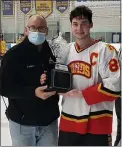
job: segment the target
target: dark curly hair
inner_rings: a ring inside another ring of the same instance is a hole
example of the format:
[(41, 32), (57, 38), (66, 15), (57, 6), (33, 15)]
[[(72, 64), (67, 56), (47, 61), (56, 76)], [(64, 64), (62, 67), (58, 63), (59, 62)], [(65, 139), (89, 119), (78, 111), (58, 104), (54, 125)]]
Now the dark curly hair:
[(88, 19), (91, 24), (92, 22), (92, 11), (87, 7), (83, 5), (81, 6), (79, 6), (75, 8), (75, 9), (70, 12), (70, 21), (72, 24), (72, 20), (77, 17), (81, 18), (84, 17)]

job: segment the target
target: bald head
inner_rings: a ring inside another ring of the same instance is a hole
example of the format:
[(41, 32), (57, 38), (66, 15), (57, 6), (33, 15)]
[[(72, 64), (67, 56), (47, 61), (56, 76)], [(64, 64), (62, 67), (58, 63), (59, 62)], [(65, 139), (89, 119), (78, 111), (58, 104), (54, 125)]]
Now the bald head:
[(25, 30), (25, 34), (28, 36), (29, 31), (37, 31), (41, 32), (46, 33), (47, 36), (48, 31), (46, 19), (41, 15), (37, 14), (34, 14), (32, 15), (28, 18), (27, 24)]
[(41, 15), (37, 14), (32, 14), (34, 15), (29, 16), (28, 20), (27, 25), (36, 20), (40, 21), (41, 25), (43, 23), (46, 27), (47, 25), (47, 23), (45, 18)]

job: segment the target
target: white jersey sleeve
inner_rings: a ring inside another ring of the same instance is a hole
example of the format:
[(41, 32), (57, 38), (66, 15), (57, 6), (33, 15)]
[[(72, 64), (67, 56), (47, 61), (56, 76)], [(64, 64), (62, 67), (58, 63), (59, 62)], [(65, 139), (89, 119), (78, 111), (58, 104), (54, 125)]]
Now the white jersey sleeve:
[[(84, 97), (88, 105), (90, 105), (106, 101), (113, 101), (119, 97), (120, 97), (120, 67), (117, 52), (115, 48), (109, 44), (102, 43), (100, 47), (99, 48), (99, 56), (98, 71), (100, 75), (102, 82), (87, 88), (86, 89), (82, 91)], [(94, 92), (94, 96), (93, 94)]]

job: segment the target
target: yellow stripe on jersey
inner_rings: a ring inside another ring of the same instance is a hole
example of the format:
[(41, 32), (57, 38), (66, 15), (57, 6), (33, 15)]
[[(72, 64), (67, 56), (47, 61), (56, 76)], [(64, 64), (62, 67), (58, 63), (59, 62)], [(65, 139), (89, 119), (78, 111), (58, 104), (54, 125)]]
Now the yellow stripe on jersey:
[(91, 119), (94, 119), (103, 117), (107, 116), (108, 117), (112, 117), (114, 115), (110, 114), (104, 113), (106, 114), (102, 114), (94, 116), (90, 116)]
[(105, 91), (102, 89), (101, 88), (102, 84), (99, 84), (98, 89), (96, 89), (100, 92), (109, 96), (116, 97), (116, 98), (120, 97), (120, 94), (114, 94), (107, 91)]
[(88, 118), (93, 119), (95, 119), (105, 117), (112, 117), (114, 115), (107, 113), (103, 113), (105, 114), (100, 114), (89, 116), (87, 116), (89, 117), (84, 119), (83, 117), (83, 119), (79, 119), (71, 118), (64, 116), (63, 114), (61, 115), (63, 119), (71, 121), (78, 123), (82, 122), (80, 123), (84, 122), (88, 122)]
[(61, 115), (63, 119), (64, 118), (66, 120), (77, 122), (77, 123), (82, 122), (88, 122), (88, 118), (84, 119), (79, 119), (81, 120), (78, 119), (70, 118), (63, 115)]

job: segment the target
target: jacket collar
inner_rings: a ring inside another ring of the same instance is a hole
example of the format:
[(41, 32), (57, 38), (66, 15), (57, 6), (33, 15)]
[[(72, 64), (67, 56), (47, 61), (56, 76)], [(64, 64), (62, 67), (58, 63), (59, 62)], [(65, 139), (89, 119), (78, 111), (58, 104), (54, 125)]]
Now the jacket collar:
[[(39, 46), (32, 44), (29, 40), (27, 36), (25, 38), (21, 43), (22, 45), (27, 46), (28, 46), (28, 49), (30, 47), (36, 49), (36, 47), (38, 51)], [(46, 47), (47, 49), (47, 47), (50, 48), (46, 39), (44, 43), (43, 43), (41, 48), (42, 48)]]

